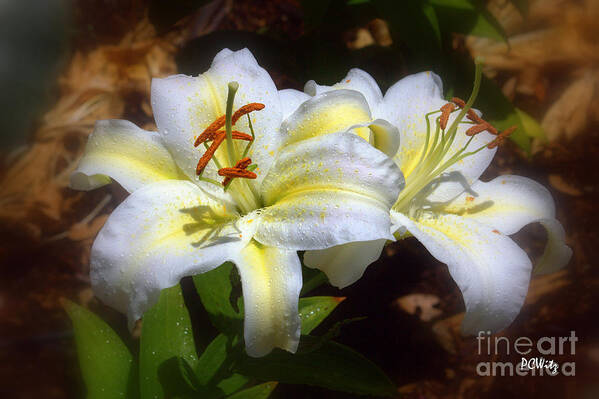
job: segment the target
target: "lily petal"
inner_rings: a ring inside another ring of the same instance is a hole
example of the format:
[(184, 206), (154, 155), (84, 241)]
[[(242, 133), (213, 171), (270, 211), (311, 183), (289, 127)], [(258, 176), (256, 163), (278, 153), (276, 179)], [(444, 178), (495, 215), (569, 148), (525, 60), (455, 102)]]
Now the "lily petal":
[(355, 134), (359, 135), (359, 129), (366, 127), (370, 129), (369, 143), (377, 149), (393, 159), (398, 150), (400, 142), (399, 132), (397, 128), (385, 120), (381, 119), (377, 119), (373, 121), (352, 126), (347, 130), (350, 132), (355, 132)]
[(120, 311), (127, 313), (130, 327), (148, 309), (157, 301), (160, 290), (176, 285), (182, 277), (208, 271), (230, 259), (231, 254), (239, 252), (251, 239), (257, 223), (248, 221), (250, 215), (240, 219), (233, 205), (216, 200), (189, 181), (168, 180), (151, 184), (133, 192), (111, 215), (95, 240), (91, 254), (91, 281), (94, 292), (102, 301)]
[(382, 107), (383, 97), (381, 90), (373, 77), (365, 71), (357, 68), (353, 68), (348, 73), (344, 79), (332, 86), (327, 86), (319, 85), (313, 80), (307, 82), (304, 87), (304, 91), (310, 95), (315, 96), (322, 93), (333, 90), (346, 89), (358, 91), (364, 96), (375, 118), (385, 118), (384, 111)]
[(321, 249), (354, 241), (367, 241), (381, 239), (391, 239), (389, 211), (404, 183), (402, 174), (392, 160), (355, 135), (347, 132), (324, 135), (301, 141), (286, 147), (280, 153), (275, 164), (263, 182), (261, 189), (265, 205), (261, 212), (261, 223), (255, 239), (266, 245), (298, 250)]
[(456, 213), (468, 218), (493, 227), (505, 234), (511, 235), (517, 232), (523, 227), (531, 223), (540, 222), (548, 231), (548, 241), (542, 258), (535, 268), (536, 273), (549, 273), (557, 270), (566, 265), (571, 257), (572, 251), (564, 242), (565, 235), (562, 226), (555, 218), (555, 205), (550, 193), (546, 188), (534, 181), (525, 177), (508, 175), (498, 177), (487, 183), (479, 181), (472, 185), (470, 190), (461, 195), (444, 208), (445, 212)]
[(77, 168), (71, 176), (70, 184), (71, 188), (79, 190), (91, 190), (110, 183), (112, 177), (128, 191), (132, 192), (149, 183), (164, 180), (185, 178), (183, 174), (164, 145), (160, 136), (157, 132), (146, 131), (125, 120), (102, 120), (96, 122), (94, 130), (88, 139), (84, 154)]
[(347, 287), (360, 279), (368, 266), (377, 260), (380, 256), (387, 239), (380, 239), (371, 241), (353, 242), (332, 247), (327, 249), (307, 251), (304, 256), (304, 264), (309, 267), (318, 269), (324, 272), (332, 285), (341, 288)]
[(450, 214), (428, 215), (415, 221), (402, 214), (392, 212), (392, 217), (405, 226), (428, 250), (435, 258), (447, 264), (450, 273), (462, 292), (466, 308), (466, 314), (462, 328), (465, 333), (474, 334), (483, 330), (498, 331), (507, 327), (518, 314), (524, 302), (528, 288), (532, 266), (527, 254), (508, 237), (494, 229), (470, 219)]
[[(390, 87), (384, 97), (385, 114), (390, 122), (399, 128), (400, 136), (400, 146), (395, 159), (408, 180), (410, 174), (416, 166), (424, 147), (427, 129), (425, 114), (437, 110), (446, 103), (442, 94), (443, 89), (441, 80), (438, 75), (431, 72), (423, 72), (405, 77)], [(428, 200), (436, 202), (442, 202), (450, 200), (463, 191), (465, 187), (474, 183), (490, 163), (497, 149), (484, 149), (476, 154), (468, 157), (448, 168), (445, 172), (443, 178), (436, 180), (434, 192), (430, 194)], [(455, 152), (464, 147), (470, 137), (465, 135), (465, 131), (472, 125), (460, 124), (455, 140), (443, 161), (449, 159)], [(485, 131), (475, 135), (468, 148), (469, 152), (491, 142), (495, 136)], [(435, 132), (434, 115), (430, 117), (431, 125), (431, 136)], [(450, 124), (458, 117), (455, 111), (450, 119)]]
[(279, 95), (281, 103), (283, 115), (283, 119), (285, 119), (293, 113), (299, 106), (301, 104), (311, 98), (308, 94), (294, 89), (284, 89), (279, 91)]
[[(204, 146), (194, 147), (195, 138), (217, 118), (225, 114), (229, 81), (239, 82), (239, 89), (235, 98), (234, 109), (249, 103), (263, 103), (266, 109), (250, 114), (256, 136), (256, 140), (248, 155), (259, 168), (256, 172), (260, 181), (267, 172), (273, 160), (273, 155), (278, 149), (281, 139), (278, 129), (282, 119), (282, 111), (278, 92), (268, 73), (260, 67), (249, 50), (245, 49), (233, 52), (225, 48), (216, 56), (210, 69), (197, 77), (178, 75), (152, 81), (152, 105), (157, 125), (166, 145), (174, 156), (178, 164), (188, 177), (195, 180), (195, 167), (204, 150)], [(211, 162), (205, 170), (206, 177), (218, 180), (216, 167)], [(235, 124), (235, 129), (247, 133), (249, 129), (246, 118), (242, 118)], [(217, 157), (227, 165), (231, 163), (227, 158), (223, 147), (217, 151)], [(242, 151), (245, 142), (237, 147)]]
[(244, 331), (246, 350), (249, 356), (258, 357), (264, 356), (276, 347), (295, 353), (300, 339), (300, 320), (298, 310), (298, 301), (302, 283), (301, 264), (296, 252), (262, 245), (253, 240), (243, 249), (234, 255), (233, 260), (238, 268), (241, 276), (245, 310)]
[[(282, 124), (281, 131), (285, 139), (284, 145), (288, 145), (317, 136), (347, 130), (353, 126), (371, 122), (372, 120), (368, 105), (363, 95), (356, 91), (348, 90), (338, 90), (323, 93), (301, 104), (294, 113), (289, 116)], [(370, 130), (366, 127), (356, 127), (355, 134), (370, 142)]]

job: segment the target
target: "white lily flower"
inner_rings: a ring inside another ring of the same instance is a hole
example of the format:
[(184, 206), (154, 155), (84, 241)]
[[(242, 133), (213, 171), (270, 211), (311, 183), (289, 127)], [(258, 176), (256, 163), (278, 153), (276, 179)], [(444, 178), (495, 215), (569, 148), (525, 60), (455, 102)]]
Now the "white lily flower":
[[(305, 91), (311, 95), (350, 89), (360, 91), (368, 101), (374, 116), (387, 119), (400, 129), (401, 144), (394, 158), (406, 177), (406, 184), (391, 212), (396, 237), (414, 236), (438, 259), (447, 264), (451, 275), (461, 289), (467, 310), (463, 326), (464, 333), (475, 333), (481, 330), (502, 330), (513, 321), (523, 304), (528, 288), (532, 267), (529, 257), (509, 236), (528, 224), (538, 222), (547, 229), (548, 240), (544, 254), (535, 267), (537, 273), (553, 272), (567, 264), (573, 251), (564, 243), (565, 235), (562, 226), (555, 218), (555, 206), (549, 191), (529, 178), (505, 175), (488, 182), (477, 180), (493, 159), (498, 143), (508, 135), (509, 130), (500, 134), (479, 116), (478, 111), (469, 110), (478, 89), (480, 74), (475, 83), (475, 90), (468, 104), (456, 99), (457, 105), (443, 100), (441, 79), (433, 73), (425, 72), (409, 76), (395, 83), (383, 96), (374, 79), (364, 71), (353, 69), (341, 82), (331, 87), (321, 86), (312, 81), (306, 84)], [(304, 258), (306, 265), (324, 270), (333, 284), (343, 288), (359, 279), (367, 266), (380, 256), (385, 240), (375, 240), (370, 242), (351, 243), (319, 251), (308, 251)], [(454, 113), (461, 108), (460, 115)]]
[(91, 281), (95, 294), (107, 304), (127, 314), (130, 326), (157, 301), (161, 289), (176, 285), (182, 277), (210, 271), (228, 260), (235, 263), (241, 276), (245, 308), (244, 332), (247, 354), (262, 357), (276, 347), (295, 352), (301, 332), (297, 301), (302, 283), (301, 266), (296, 250), (321, 249), (350, 242), (392, 238), (389, 211), (403, 185), (403, 175), (390, 158), (363, 139), (392, 154), (398, 147), (398, 130), (386, 122), (372, 119), (366, 101), (360, 93), (350, 91), (316, 97), (294, 111), (279, 94), (268, 73), (260, 67), (247, 49), (235, 52), (225, 49), (216, 56), (210, 69), (198, 77), (179, 75), (153, 80), (151, 96), (158, 132), (145, 131), (124, 120), (99, 121), (89, 140), (85, 153), (70, 182), (73, 188), (87, 190), (106, 184), (113, 178), (132, 194), (109, 217), (93, 244), (91, 256)]

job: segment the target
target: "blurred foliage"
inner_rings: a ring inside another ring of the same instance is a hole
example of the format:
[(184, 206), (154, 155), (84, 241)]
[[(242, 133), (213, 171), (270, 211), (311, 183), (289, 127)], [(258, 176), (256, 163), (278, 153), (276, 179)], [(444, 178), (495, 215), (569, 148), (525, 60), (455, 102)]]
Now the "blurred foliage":
[[(209, 67), (209, 61), (217, 51), (227, 46), (233, 50), (249, 47), (268, 71), (280, 71), (300, 84), (312, 79), (321, 84), (332, 84), (338, 81), (353, 67), (361, 68), (373, 75), (383, 91), (405, 75), (423, 70), (432, 70), (442, 77), (448, 98), (454, 95), (467, 99), (472, 87), (473, 62), (468, 52), (460, 46), (457, 34), (478, 36), (506, 42), (506, 35), (501, 26), (486, 8), (486, 0), (302, 0), (304, 29), (299, 38), (291, 38), (266, 28), (259, 33), (232, 31), (220, 31), (191, 40), (179, 53), (177, 62), (182, 73), (195, 74)], [(520, 128), (510, 137), (518, 146), (528, 152), (531, 137), (543, 137), (542, 129), (534, 119), (528, 118), (524, 121), (521, 114), (494, 83), (486, 78), (475, 106), (483, 111), (487, 119), (501, 130), (515, 124)], [(354, 50), (348, 48), (344, 34), (367, 24), (376, 18), (384, 19), (388, 24), (392, 40), (391, 46), (373, 45)], [(527, 11), (527, 1), (512, 1), (524, 15)], [(164, 26), (169, 20), (157, 15), (154, 23)], [(189, 0), (198, 7), (205, 2)]]

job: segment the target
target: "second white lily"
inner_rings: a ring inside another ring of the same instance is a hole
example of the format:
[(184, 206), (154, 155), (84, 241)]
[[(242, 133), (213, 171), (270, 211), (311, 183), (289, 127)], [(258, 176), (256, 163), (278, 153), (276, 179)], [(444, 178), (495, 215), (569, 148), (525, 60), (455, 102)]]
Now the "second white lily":
[[(396, 236), (402, 238), (414, 235), (437, 259), (448, 265), (449, 271), (462, 292), (467, 310), (463, 326), (465, 333), (475, 333), (481, 330), (497, 331), (508, 326), (519, 312), (527, 292), (532, 269), (530, 258), (508, 235), (514, 234), (527, 224), (537, 222), (546, 228), (548, 236), (547, 246), (535, 269), (537, 273), (548, 273), (563, 267), (570, 259), (572, 252), (565, 244), (563, 228), (555, 218), (555, 207), (551, 195), (543, 186), (525, 177), (506, 175), (485, 183), (477, 179), (490, 163), (496, 151), (496, 147), (510, 132), (499, 133), (480, 117), (480, 113), (470, 110), (480, 83), (479, 71), (472, 97), (467, 103), (457, 99), (455, 104), (443, 100), (441, 79), (433, 73), (425, 72), (409, 76), (399, 81), (388, 90), (384, 97), (374, 79), (364, 71), (353, 69), (341, 82), (331, 87), (318, 85), (312, 81), (306, 84), (305, 91), (311, 95), (350, 89), (362, 92), (376, 117), (386, 118), (400, 130), (401, 144), (394, 159), (406, 177), (406, 184), (391, 211)], [(307, 251), (305, 258), (306, 265), (322, 269), (334, 285), (344, 287), (359, 279), (368, 265), (379, 257), (386, 240), (375, 240), (367, 242), (351, 243), (319, 251)]]

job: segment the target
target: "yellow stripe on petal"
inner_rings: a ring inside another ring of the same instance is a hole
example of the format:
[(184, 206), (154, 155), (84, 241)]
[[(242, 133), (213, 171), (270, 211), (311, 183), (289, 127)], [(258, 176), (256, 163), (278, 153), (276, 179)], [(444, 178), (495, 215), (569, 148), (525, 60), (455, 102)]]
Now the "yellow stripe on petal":
[(96, 123), (95, 130), (89, 138), (84, 155), (71, 177), (71, 187), (80, 190), (90, 190), (109, 183), (112, 177), (128, 191), (132, 192), (145, 185), (158, 181), (176, 179), (185, 179), (185, 177), (164, 145), (158, 133), (142, 130), (132, 123), (124, 120), (103, 120)]
[(300, 334), (300, 320), (298, 312), (298, 301), (302, 283), (301, 265), (296, 252), (262, 245), (255, 241), (251, 241), (241, 252), (234, 256), (234, 261), (239, 270), (242, 281), (245, 313), (244, 330), (245, 345), (248, 355), (255, 357), (265, 356), (275, 348), (280, 348), (294, 353), (298, 346)]
[(233, 253), (237, 253), (252, 239), (257, 222), (255, 214), (240, 218), (234, 205), (221, 201), (206, 193), (189, 181), (169, 180), (151, 184), (133, 192), (111, 215), (95, 240), (91, 253), (91, 281), (95, 294), (105, 303), (128, 314), (130, 326), (157, 300), (160, 290), (177, 284), (182, 277), (208, 271), (229, 260)]
[[(349, 90), (339, 90), (324, 93), (305, 102), (284, 122), (281, 128), (286, 145), (317, 136), (346, 130), (353, 126), (371, 121), (371, 114), (367, 103), (362, 94), (358, 92)], [(369, 142), (371, 133), (368, 127), (353, 128), (354, 133)]]
[(464, 320), (463, 331), (472, 335), (485, 330), (498, 331), (508, 326), (518, 314), (526, 296), (532, 267), (530, 260), (524, 251), (513, 241), (499, 231), (470, 219), (455, 215), (426, 213), (417, 220), (413, 220), (402, 214), (391, 211), (396, 224), (402, 225), (422, 243), (435, 258), (447, 264), (450, 273), (462, 292), (467, 312)]

